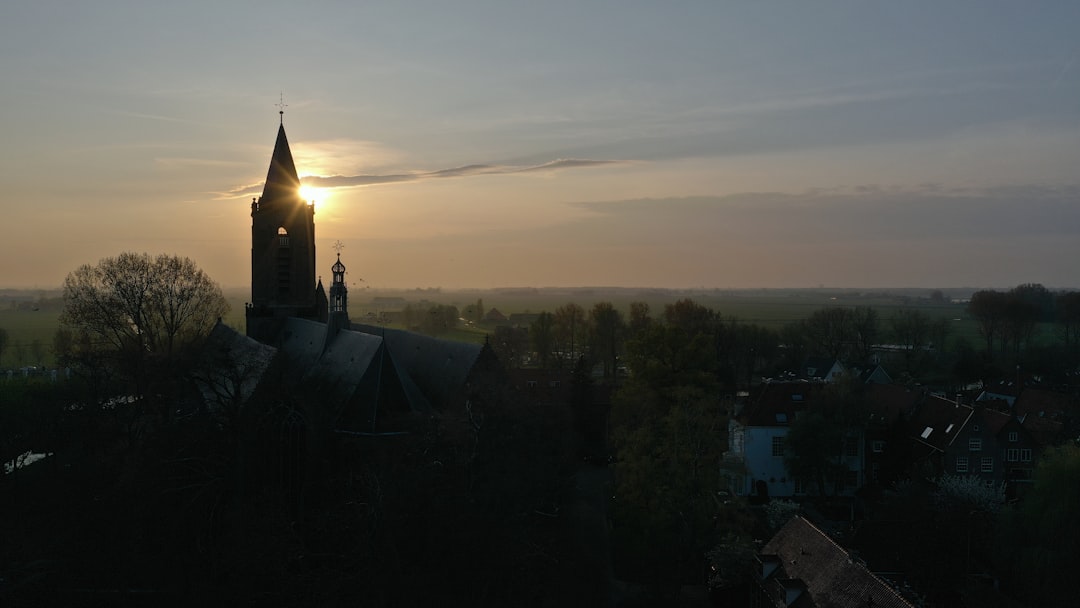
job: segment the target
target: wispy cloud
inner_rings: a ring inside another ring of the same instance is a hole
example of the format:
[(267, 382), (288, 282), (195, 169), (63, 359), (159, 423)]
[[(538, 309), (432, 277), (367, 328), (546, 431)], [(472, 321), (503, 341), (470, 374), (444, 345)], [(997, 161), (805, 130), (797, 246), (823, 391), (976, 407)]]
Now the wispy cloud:
[[(637, 161), (623, 160), (609, 160), (569, 158), (552, 160), (544, 163), (532, 165), (474, 164), (431, 171), (419, 171), (398, 173), (320, 176), (305, 176), (301, 178), (301, 183), (322, 188), (348, 188), (446, 178), (458, 178), (485, 175), (502, 175), (535, 173), (580, 168), (606, 167), (631, 164)], [(261, 191), (262, 182), (235, 187), (221, 194), (222, 198), (232, 198), (249, 195), (256, 195)]]

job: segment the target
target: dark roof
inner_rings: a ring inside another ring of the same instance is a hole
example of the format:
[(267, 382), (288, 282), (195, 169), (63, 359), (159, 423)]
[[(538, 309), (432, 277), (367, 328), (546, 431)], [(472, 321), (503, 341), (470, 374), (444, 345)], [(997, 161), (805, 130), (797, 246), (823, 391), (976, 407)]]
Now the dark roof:
[[(265, 326), (270, 329), (263, 338), (274, 346), (268, 346), (219, 323), (211, 333), (204, 356), (207, 366), (228, 370), (221, 357), (234, 357), (229, 363), (252, 361), (252, 385), (245, 395), (245, 400), (265, 375), (271, 360), (278, 356), (282, 363), (282, 381), (312, 392), (333, 414), (334, 425), (345, 426), (344, 430), (372, 431), (382, 415), (378, 410), (388, 405), (416, 412), (446, 407), (462, 391), (482, 346), (438, 339), (409, 332), (362, 325), (338, 331), (327, 339), (327, 324), (299, 318), (286, 318)], [(201, 387), (206, 401), (214, 398), (211, 385)]]
[(1064, 426), (1061, 422), (1035, 415), (1030, 414), (1022, 417), (1021, 422), (1022, 428), (1030, 434), (1033, 440), (1042, 446), (1047, 446), (1052, 445), (1058, 442), (1062, 435)]
[(805, 591), (794, 605), (837, 608), (864, 608), (871, 605), (878, 608), (914, 608), (912, 604), (883, 580), (872, 574), (863, 563), (856, 559), (819, 529), (801, 516), (796, 516), (783, 526), (763, 548), (764, 559), (771, 559), (771, 563), (778, 566), (761, 584), (766, 591), (773, 591), (774, 603), (785, 590), (794, 594)]
[(899, 384), (884, 384), (870, 383), (865, 386), (864, 400), (869, 410), (869, 422), (876, 426), (887, 426), (902, 417), (910, 419), (924, 396), (924, 391), (915, 390)]
[(263, 200), (259, 203), (269, 203), (275, 200), (284, 199), (298, 199), (300, 183), (284, 128), (282, 123), (279, 128), (263, 192)]
[(918, 407), (912, 420), (910, 430), (916, 442), (938, 451), (944, 451), (955, 439), (960, 431), (972, 416), (974, 411), (972, 407), (965, 405), (930, 394)]
[(761, 385), (758, 390), (740, 416), (740, 421), (747, 426), (787, 426), (795, 419), (795, 415), (803, 411), (811, 405), (818, 404), (821, 400), (825, 385), (819, 382), (795, 381), (791, 382), (772, 382)]
[(446, 406), (464, 385), (483, 346), (477, 344), (440, 339), (412, 332), (362, 324), (352, 324), (352, 330), (382, 337), (385, 341), (389, 355), (398, 369), (431, 405), (440, 409)]
[(826, 376), (829, 372), (838, 362), (837, 360), (824, 357), (808, 357), (799, 370), (799, 377), (807, 379), (815, 379), (830, 380)]
[(1033, 415), (1049, 418), (1074, 417), (1080, 414), (1080, 400), (1071, 395), (1048, 390), (1043, 388), (1027, 387), (1017, 396), (1013, 406), (1015, 412), (1018, 416)]
[(261, 343), (240, 333), (224, 324), (219, 320), (212, 330), (203, 346), (201, 363), (195, 376), (195, 380), (204, 401), (212, 407), (222, 405), (224, 400), (240, 404), (247, 400), (252, 394), (277, 352), (276, 348)]

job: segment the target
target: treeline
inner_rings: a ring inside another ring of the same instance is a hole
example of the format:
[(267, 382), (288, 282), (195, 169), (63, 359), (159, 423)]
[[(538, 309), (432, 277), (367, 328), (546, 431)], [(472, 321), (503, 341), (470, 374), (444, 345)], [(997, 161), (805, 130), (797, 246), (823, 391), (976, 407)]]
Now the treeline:
[[(829, 358), (857, 368), (883, 362), (894, 379), (945, 385), (997, 379), (1017, 365), (1052, 376), (1063, 376), (1080, 364), (1080, 292), (1052, 292), (1038, 284), (1024, 284), (1006, 291), (983, 290), (975, 292), (967, 305), (956, 304), (951, 311), (928, 310), (916, 305), (890, 309), (888, 318), (872, 306), (827, 306), (778, 329), (723, 316), (688, 299), (667, 305), (658, 320), (668, 324), (684, 310), (696, 310), (716, 352), (715, 372), (725, 390), (744, 390), (764, 376), (769, 377), (797, 369), (809, 357)], [(538, 314), (528, 327), (496, 326), (491, 342), (506, 366), (569, 369), (583, 356), (609, 380), (632, 371), (626, 360), (627, 344), (638, 337), (650, 315), (647, 302), (631, 302), (626, 313), (603, 301), (587, 309), (573, 302)], [(955, 323), (962, 317), (973, 319), (981, 342), (969, 340), (970, 333), (956, 332)], [(930, 301), (945, 306), (943, 296)]]

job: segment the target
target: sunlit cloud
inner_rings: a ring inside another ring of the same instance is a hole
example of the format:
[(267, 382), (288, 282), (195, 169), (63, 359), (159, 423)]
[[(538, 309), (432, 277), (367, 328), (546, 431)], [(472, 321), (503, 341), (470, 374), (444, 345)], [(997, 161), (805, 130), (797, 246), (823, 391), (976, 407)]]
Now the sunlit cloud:
[[(606, 167), (631, 164), (637, 161), (584, 159), (557, 159), (544, 163), (526, 166), (483, 164), (474, 164), (432, 171), (421, 171), (397, 173), (352, 175), (332, 175), (328, 176), (306, 175), (301, 178), (301, 183), (305, 185), (325, 189), (347, 188), (418, 181), (442, 178), (456, 178), (486, 175), (505, 175), (535, 173), (580, 168)], [(231, 199), (242, 196), (258, 195), (262, 189), (262, 181), (235, 187), (219, 194), (219, 198)]]

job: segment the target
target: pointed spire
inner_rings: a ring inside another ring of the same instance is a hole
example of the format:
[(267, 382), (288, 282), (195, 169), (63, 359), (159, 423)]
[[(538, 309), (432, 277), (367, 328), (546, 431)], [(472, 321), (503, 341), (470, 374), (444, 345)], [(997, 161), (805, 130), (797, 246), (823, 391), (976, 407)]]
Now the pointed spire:
[(300, 181), (295, 166), (283, 124), (280, 124), (275, 145), (263, 192), (264, 203), (273, 200), (294, 198), (299, 196)]

